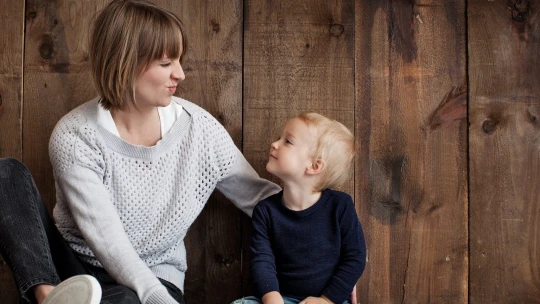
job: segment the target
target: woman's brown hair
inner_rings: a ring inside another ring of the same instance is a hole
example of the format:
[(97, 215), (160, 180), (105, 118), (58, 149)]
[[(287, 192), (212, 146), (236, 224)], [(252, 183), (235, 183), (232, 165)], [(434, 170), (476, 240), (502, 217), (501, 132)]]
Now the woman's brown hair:
[(162, 59), (164, 55), (172, 59), (180, 58), (182, 63), (187, 47), (187, 39), (184, 27), (181, 21), (175, 14), (144, 0), (115, 0), (110, 3), (98, 14), (90, 37), (89, 48), (92, 76), (97, 90), (101, 96), (100, 104), (106, 109), (124, 109), (129, 106), (128, 101), (136, 107), (135, 92), (135, 83), (138, 76), (147, 69), (151, 62)]

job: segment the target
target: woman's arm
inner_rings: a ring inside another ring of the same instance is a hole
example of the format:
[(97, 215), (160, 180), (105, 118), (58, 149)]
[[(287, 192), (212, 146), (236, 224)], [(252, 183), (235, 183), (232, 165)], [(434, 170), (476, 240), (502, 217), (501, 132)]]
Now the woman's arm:
[[(49, 153), (54, 173), (57, 191), (58, 204), (64, 204), (85, 241), (105, 269), (117, 282), (130, 288), (135, 291), (142, 303), (177, 303), (168, 293), (166, 289), (159, 280), (138, 255), (130, 242), (107, 189), (103, 183), (105, 167), (101, 145), (96, 142), (95, 131), (88, 128), (87, 119), (83, 114), (86, 107), (95, 105), (91, 103), (82, 106), (68, 114), (58, 122), (52, 134), (49, 145)], [(61, 218), (56, 220), (63, 222)]]
[(120, 219), (112, 202), (109, 193), (103, 184), (101, 176), (95, 171), (87, 167), (79, 165), (73, 165), (56, 179), (58, 188), (67, 205), (76, 224), (84, 239), (104, 268), (117, 282), (128, 287), (136, 292), (142, 303), (169, 303), (174, 304), (178, 303), (168, 294), (166, 289), (155, 275), (141, 259), (131, 244)]
[(237, 207), (250, 216), (251, 216), (255, 205), (260, 201), (282, 190), (279, 186), (265, 179), (259, 177), (259, 176), (247, 161), (240, 151), (235, 146), (235, 156), (233, 164), (228, 175), (217, 184), (217, 189), (233, 202)]

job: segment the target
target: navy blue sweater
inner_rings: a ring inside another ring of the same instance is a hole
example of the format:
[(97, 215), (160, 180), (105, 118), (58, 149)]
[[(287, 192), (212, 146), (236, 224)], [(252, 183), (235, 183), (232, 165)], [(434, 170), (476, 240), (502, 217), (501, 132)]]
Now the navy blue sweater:
[(253, 226), (251, 270), (255, 295), (259, 298), (270, 291), (279, 291), (281, 295), (302, 300), (309, 296), (319, 297), (323, 294), (335, 303), (341, 303), (349, 299), (353, 288), (365, 268), (366, 250), (363, 233), (351, 197), (342, 191), (324, 190), (319, 200), (310, 208), (300, 211), (289, 210), (282, 202), (283, 191), (262, 201), (255, 207), (253, 214)]

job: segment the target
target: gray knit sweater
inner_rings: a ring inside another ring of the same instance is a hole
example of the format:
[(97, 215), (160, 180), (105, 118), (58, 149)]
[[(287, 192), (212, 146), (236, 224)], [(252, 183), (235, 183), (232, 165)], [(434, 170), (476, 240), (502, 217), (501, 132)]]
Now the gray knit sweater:
[(86, 103), (73, 110), (60, 120), (53, 131), (48, 147), (56, 183), (57, 203), (53, 214), (58, 228), (66, 240), (86, 263), (103, 267), (120, 283), (136, 291), (142, 303), (176, 303), (156, 277), (172, 282), (182, 290), (187, 266), (184, 239), (188, 229), (204, 207), (215, 187), (232, 201), (236, 206), (251, 216), (254, 205), (260, 200), (279, 191), (279, 187), (259, 177), (234, 144), (226, 130), (206, 111), (187, 101), (173, 97), (173, 102), (179, 103), (185, 110), (167, 134), (153, 147), (136, 146), (126, 142), (106, 130), (97, 123), (97, 98)]

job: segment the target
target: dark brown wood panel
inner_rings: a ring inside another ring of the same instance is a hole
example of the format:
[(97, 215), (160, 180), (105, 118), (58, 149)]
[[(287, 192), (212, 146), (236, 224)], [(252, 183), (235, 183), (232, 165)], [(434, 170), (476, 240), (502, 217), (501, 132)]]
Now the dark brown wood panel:
[(26, 10), (25, 61), (24, 66), (24, 83), (23, 140), (23, 160), (32, 173), (44, 202), (52, 211), (55, 201), (54, 182), (48, 154), (48, 142), (53, 129), (60, 118), (75, 107), (95, 97), (95, 93), (89, 72), (88, 51), (87, 43), (89, 31), (88, 26), (93, 15), (104, 5), (105, 1), (71, 1), (55, 2), (32, 0), (28, 0)]
[[(24, 47), (23, 43), (24, 31), (24, 1), (13, 3), (7, 0), (0, 0), (0, 6), (2, 9), (0, 12), (0, 60), (0, 158), (8, 157), (22, 160), (22, 126), (21, 119), (23, 95), (23, 59)], [(11, 271), (0, 255), (0, 302), (8, 304), (17, 303), (18, 298)]]
[(540, 303), (540, 191), (538, 185), (540, 178), (539, 127), (540, 106), (540, 3), (533, 1), (468, 1), (470, 109), (470, 224), (470, 303)]
[[(343, 0), (335, 1), (265, 1), (245, 1), (244, 52), (244, 150), (247, 159), (262, 176), (278, 182), (276, 178), (269, 175), (265, 170), (270, 144), (279, 136), (286, 121), (296, 115), (306, 111), (314, 111), (339, 121), (353, 130), (354, 124), (354, 1)], [(245, 266), (243, 290), (246, 295), (250, 294), (249, 281), (249, 232), (244, 239)], [(353, 179), (341, 188), (350, 194), (354, 195)], [(245, 226), (250, 227), (249, 221)]]
[(0, 157), (9, 157), (22, 160), (22, 131), (21, 118), (23, 91), (23, 59), (24, 47), (23, 43), (24, 19), (24, 2), (20, 2), (16, 5), (10, 4), (9, 0), (0, 0), (0, 5), (3, 9), (0, 12), (0, 40), (2, 43), (0, 45)]
[[(185, 98), (201, 106), (207, 110), (223, 124), (237, 145), (241, 148), (242, 122), (242, 31), (243, 12), (241, 0), (227, 1), (208, 0), (210, 1), (159, 1), (158, 3), (177, 13), (185, 25), (188, 33), (189, 48), (184, 67), (187, 79), (179, 86), (178, 96)], [(186, 275), (185, 290), (185, 303), (229, 303), (240, 296), (241, 266), (241, 219), (243, 214), (223, 196), (217, 193), (212, 197), (200, 216), (191, 228), (186, 239), (188, 255), (188, 271)]]
[(356, 73), (356, 132), (357, 136), (356, 197), (357, 208), (363, 224), (368, 248), (368, 261), (365, 273), (359, 282), (358, 299), (360, 303), (467, 303), (468, 254), (467, 223), (467, 159), (466, 84), (465, 1), (378, 1), (356, 1), (355, 38)]

